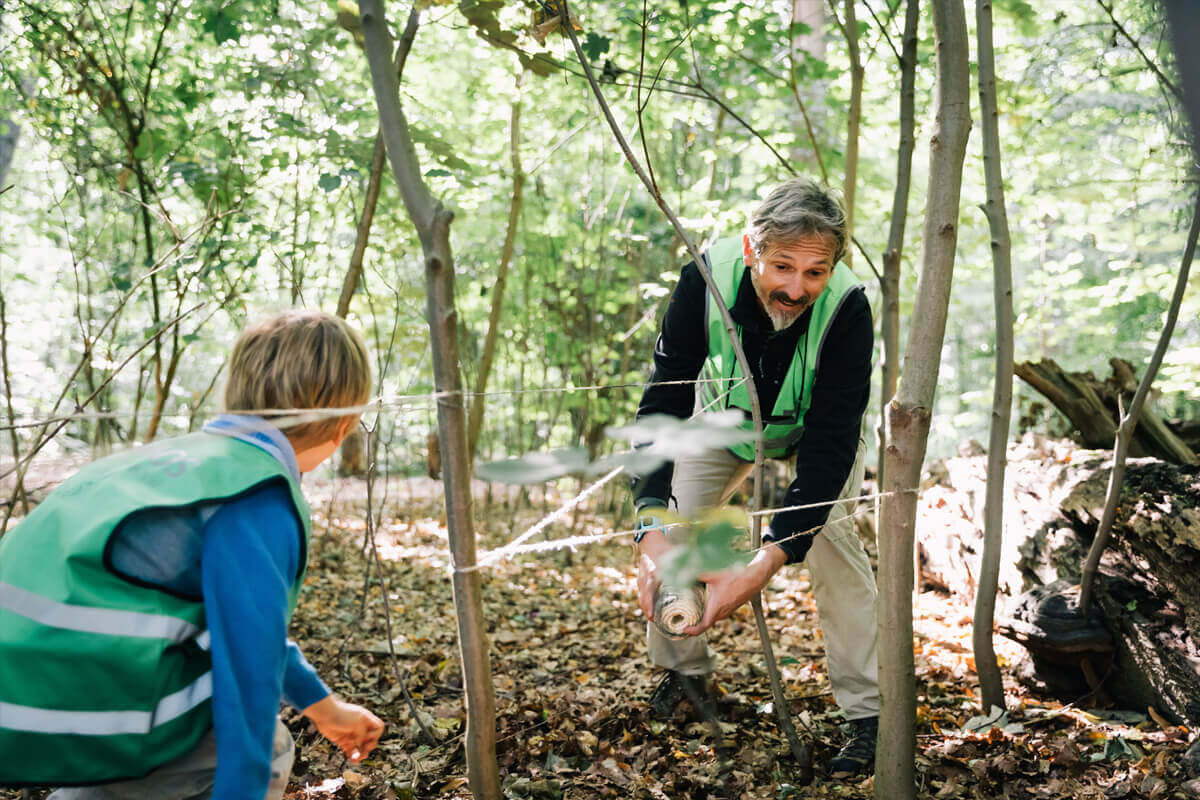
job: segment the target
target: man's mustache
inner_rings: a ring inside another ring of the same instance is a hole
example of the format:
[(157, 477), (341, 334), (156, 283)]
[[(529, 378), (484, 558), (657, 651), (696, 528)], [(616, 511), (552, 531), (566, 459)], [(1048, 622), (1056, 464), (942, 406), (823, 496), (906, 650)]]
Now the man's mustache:
[(792, 298), (782, 291), (776, 290), (770, 294), (770, 299), (783, 305), (795, 308), (803, 308), (807, 305), (808, 299), (805, 294), (796, 299)]

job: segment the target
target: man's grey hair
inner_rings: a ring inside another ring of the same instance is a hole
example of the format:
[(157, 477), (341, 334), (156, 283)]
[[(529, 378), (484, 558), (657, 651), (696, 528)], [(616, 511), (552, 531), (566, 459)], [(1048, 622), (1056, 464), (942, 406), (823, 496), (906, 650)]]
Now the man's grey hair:
[(805, 178), (794, 178), (773, 189), (751, 215), (747, 232), (752, 250), (760, 257), (769, 247), (788, 245), (810, 235), (828, 235), (834, 244), (833, 262), (838, 261), (845, 253), (847, 241), (847, 224), (845, 212), (839, 198), (832, 192)]

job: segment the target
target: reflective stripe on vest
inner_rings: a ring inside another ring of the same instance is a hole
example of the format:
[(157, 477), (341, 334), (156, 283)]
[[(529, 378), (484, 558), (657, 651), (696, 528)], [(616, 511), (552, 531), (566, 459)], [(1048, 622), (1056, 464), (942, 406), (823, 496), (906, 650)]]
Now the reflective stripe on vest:
[[(805, 415), (811, 403), (812, 390), (825, 341), (831, 323), (851, 293), (862, 288), (862, 284), (846, 266), (840, 262), (835, 264), (828, 283), (809, 310), (808, 328), (799, 341), (774, 405), (769, 414), (764, 411), (764, 453), (767, 458), (785, 457), (803, 436)], [(728, 308), (733, 308), (746, 268), (742, 238), (738, 236), (717, 240), (704, 256), (721, 294), (719, 299), (708, 293), (706, 304), (706, 329), (708, 355), (701, 372), (699, 395), (705, 408), (735, 408), (744, 411), (743, 429), (753, 431), (748, 393), (717, 303), (721, 302)], [(755, 443), (750, 441), (728, 448), (735, 456), (746, 461), (754, 461)]]
[[(175, 643), (181, 643), (196, 636), (200, 631), (199, 627), (185, 620), (172, 616), (59, 603), (0, 580), (0, 608), (25, 617), (45, 626), (106, 635), (165, 639)], [(5, 727), (1, 718), (0, 727)]]
[(309, 512), (298, 483), (278, 460), (253, 444), (218, 434), (200, 433), (129, 450), (91, 463), (53, 492), (0, 542), (0, 785), (91, 784), (137, 777), (190, 751), (211, 728), (211, 646), (202, 599), (175, 594), (122, 576), (111, 565), (108, 548), (114, 533), (127, 520), (145, 509), (189, 509), (232, 500), (269, 484), (287, 485), (301, 533), (298, 569), (289, 588), (286, 614), (290, 618), (303, 578), (309, 531)]
[(170, 722), (190, 711), (212, 696), (212, 672), (206, 672), (191, 684), (163, 698), (152, 711), (111, 711), (107, 712), (45, 709), (0, 702), (0, 727), (30, 733), (96, 736), (128, 734), (147, 734), (157, 727)]

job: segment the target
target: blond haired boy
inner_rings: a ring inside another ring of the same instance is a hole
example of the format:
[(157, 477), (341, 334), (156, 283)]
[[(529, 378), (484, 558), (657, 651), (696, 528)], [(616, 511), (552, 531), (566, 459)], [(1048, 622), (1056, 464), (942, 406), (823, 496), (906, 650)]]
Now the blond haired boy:
[(294, 310), (272, 315), (251, 325), (240, 336), (231, 355), (223, 414), (198, 433), (146, 445), (94, 462), (66, 481), (0, 542), (0, 784), (65, 786), (53, 798), (281, 798), (289, 776), (295, 746), (276, 714), (281, 696), (303, 713), (355, 762), (368, 754), (379, 740), (384, 725), (372, 712), (333, 696), (286, 634), (304, 576), (310, 523), (299, 480), (333, 453), (360, 414), (302, 414), (303, 409), (340, 409), (361, 405), (369, 398), (370, 368), (363, 340), (343, 320), (324, 313)]

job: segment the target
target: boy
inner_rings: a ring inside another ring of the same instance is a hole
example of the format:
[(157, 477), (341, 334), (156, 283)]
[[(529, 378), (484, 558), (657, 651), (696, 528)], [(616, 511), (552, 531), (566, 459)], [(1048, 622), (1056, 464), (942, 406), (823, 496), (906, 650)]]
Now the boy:
[(78, 786), (53, 793), (53, 798), (282, 798), (290, 772), (294, 743), (276, 716), (281, 695), (356, 762), (378, 743), (384, 725), (372, 712), (334, 697), (286, 634), (304, 576), (310, 521), (298, 479), (331, 455), (360, 415), (322, 416), (289, 426), (277, 415), (266, 419), (245, 412), (361, 406), (369, 397), (370, 369), (362, 339), (343, 321), (328, 314), (296, 310), (270, 316), (244, 330), (231, 355), (224, 404), (227, 411), (198, 433), (141, 447), (91, 463), (62, 485), (0, 541), (0, 784)]

